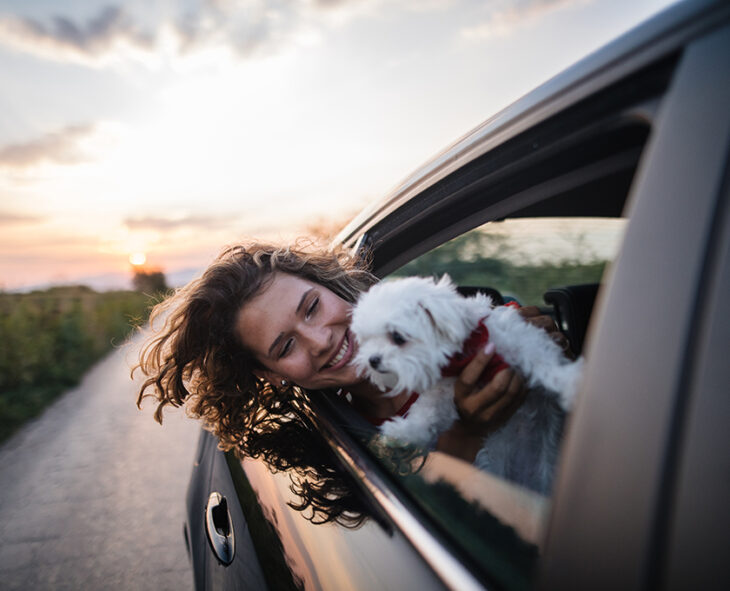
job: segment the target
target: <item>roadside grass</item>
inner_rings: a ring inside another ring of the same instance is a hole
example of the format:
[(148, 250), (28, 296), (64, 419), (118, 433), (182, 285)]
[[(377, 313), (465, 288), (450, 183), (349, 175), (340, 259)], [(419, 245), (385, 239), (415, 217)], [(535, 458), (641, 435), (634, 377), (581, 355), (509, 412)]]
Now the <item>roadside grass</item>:
[(85, 372), (113, 348), (122, 344), (134, 329), (145, 322), (150, 308), (157, 300), (140, 292), (128, 291), (96, 292), (86, 286), (69, 286), (22, 294), (0, 292), (0, 442), (5, 440), (28, 420), (36, 416), (64, 391), (78, 384)]

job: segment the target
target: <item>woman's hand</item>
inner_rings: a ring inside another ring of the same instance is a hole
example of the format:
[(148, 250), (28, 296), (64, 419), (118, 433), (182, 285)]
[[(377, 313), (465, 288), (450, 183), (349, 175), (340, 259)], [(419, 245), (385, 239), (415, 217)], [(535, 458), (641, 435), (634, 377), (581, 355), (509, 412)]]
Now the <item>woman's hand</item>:
[(472, 462), (482, 444), (483, 438), (507, 421), (523, 401), (527, 393), (524, 381), (518, 373), (510, 368), (502, 369), (486, 384), (478, 385), (479, 378), (495, 354), (493, 345), (489, 344), (484, 350), (478, 352), (474, 359), (463, 369), (454, 386), (454, 397), (459, 419), (450, 430), (441, 435), (436, 446), (439, 450)]
[[(439, 450), (472, 462), (481, 447), (484, 437), (498, 428), (508, 420), (522, 403), (527, 393), (527, 389), (523, 379), (513, 368), (507, 368), (500, 371), (486, 384), (478, 385), (479, 378), (495, 354), (493, 344), (488, 344), (485, 350), (478, 352), (474, 359), (464, 368), (454, 386), (454, 398), (460, 419), (449, 430), (441, 435), (436, 446)], [(542, 313), (537, 306), (518, 307), (518, 312), (527, 322), (545, 330), (562, 349), (568, 358), (574, 358), (567, 338), (559, 329), (552, 317)]]
[(527, 306), (518, 308), (518, 312), (527, 322), (545, 330), (551, 337), (561, 348), (566, 356), (572, 359), (576, 358), (571, 349), (569, 341), (565, 334), (560, 331), (556, 323), (550, 315), (543, 314), (537, 306)]
[(454, 385), (454, 398), (461, 422), (472, 429), (480, 432), (493, 430), (509, 418), (524, 399), (526, 391), (522, 377), (512, 368), (506, 368), (498, 372), (493, 379), (480, 387), (478, 385), (479, 378), (495, 354), (494, 345), (490, 343), (484, 350), (480, 350), (462, 372)]

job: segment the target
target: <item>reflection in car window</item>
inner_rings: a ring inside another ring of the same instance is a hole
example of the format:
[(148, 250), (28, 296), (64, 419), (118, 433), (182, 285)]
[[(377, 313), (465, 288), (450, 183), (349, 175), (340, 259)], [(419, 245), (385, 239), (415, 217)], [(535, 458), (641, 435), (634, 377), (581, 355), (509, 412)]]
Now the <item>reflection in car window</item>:
[[(495, 290), (500, 299), (540, 307), (541, 312), (559, 319), (571, 340), (582, 342), (595, 295), (606, 267), (616, 255), (625, 224), (624, 219), (570, 218), (521, 218), (488, 223), (452, 240), (406, 264), (390, 276), (440, 276), (447, 272), (457, 286)], [(402, 444), (376, 436), (368, 441), (370, 449), (439, 528), (451, 535), (486, 577), (506, 588), (528, 588), (540, 553), (546, 516), (549, 508), (549, 496), (481, 470), (461, 460), (434, 450), (414, 450)], [(567, 302), (572, 298), (590, 298), (590, 303), (581, 312), (585, 317), (579, 323), (573, 310), (569, 328), (558, 316), (564, 303), (559, 296), (544, 299), (546, 291), (567, 288)]]

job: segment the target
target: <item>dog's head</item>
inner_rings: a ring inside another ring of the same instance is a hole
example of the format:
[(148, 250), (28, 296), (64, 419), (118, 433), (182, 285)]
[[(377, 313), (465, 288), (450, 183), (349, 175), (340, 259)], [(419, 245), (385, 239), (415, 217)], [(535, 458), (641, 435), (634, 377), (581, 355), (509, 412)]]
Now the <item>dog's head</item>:
[(359, 347), (353, 363), (382, 390), (390, 390), (389, 395), (395, 395), (405, 390), (423, 392), (439, 380), (441, 367), (445, 365), (449, 356), (461, 349), (462, 342), (471, 331), (470, 320), (464, 312), (463, 299), (457, 292), (447, 275), (437, 282), (430, 278), (414, 277), (385, 281), (372, 287), (368, 292), (362, 295), (353, 310), (351, 328)]

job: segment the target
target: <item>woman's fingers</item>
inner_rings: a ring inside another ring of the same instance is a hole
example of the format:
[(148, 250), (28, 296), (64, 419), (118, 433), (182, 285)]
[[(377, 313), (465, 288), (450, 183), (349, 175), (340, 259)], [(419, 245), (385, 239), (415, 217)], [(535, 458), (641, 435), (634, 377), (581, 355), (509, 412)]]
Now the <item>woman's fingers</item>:
[(523, 386), (524, 382), (517, 372), (510, 368), (506, 368), (501, 371), (489, 382), (479, 389), (473, 391), (462, 398), (461, 404), (457, 403), (457, 408), (462, 419), (476, 424), (494, 426), (492, 423), (500, 423), (511, 415), (523, 399), (524, 390)]
[(477, 383), (481, 375), (495, 354), (494, 344), (489, 343), (485, 349), (479, 350), (473, 359), (468, 363), (459, 376), (455, 385), (455, 393), (456, 397), (468, 395)]
[(494, 410), (493, 426), (496, 428), (508, 420), (512, 416), (519, 406), (523, 403), (528, 391), (524, 380), (520, 374), (516, 372), (512, 372), (513, 374), (507, 387), (507, 391), (501, 400), (504, 400), (504, 404)]
[(562, 350), (565, 355), (570, 358), (575, 358), (570, 348), (570, 344), (569, 340), (562, 332), (556, 331), (557, 332), (549, 333), (551, 337)]
[(500, 422), (509, 417), (523, 400), (525, 392), (524, 382), (517, 372), (510, 368), (502, 369), (487, 384), (479, 385), (479, 379), (483, 372), (494, 356), (494, 346), (490, 344), (483, 350), (479, 351), (472, 361), (466, 366), (455, 383), (454, 390), (455, 403), (462, 421), (481, 427), (490, 426), (495, 421)]
[(517, 309), (521, 316), (529, 323), (546, 331), (549, 335), (558, 345), (569, 358), (575, 358), (570, 348), (570, 343), (567, 337), (559, 328), (553, 318), (549, 315), (544, 313), (536, 306), (527, 306)]
[(518, 309), (518, 313), (529, 323), (543, 329), (549, 333), (559, 332), (557, 325), (551, 316), (540, 311), (540, 309), (536, 306), (526, 306)]

